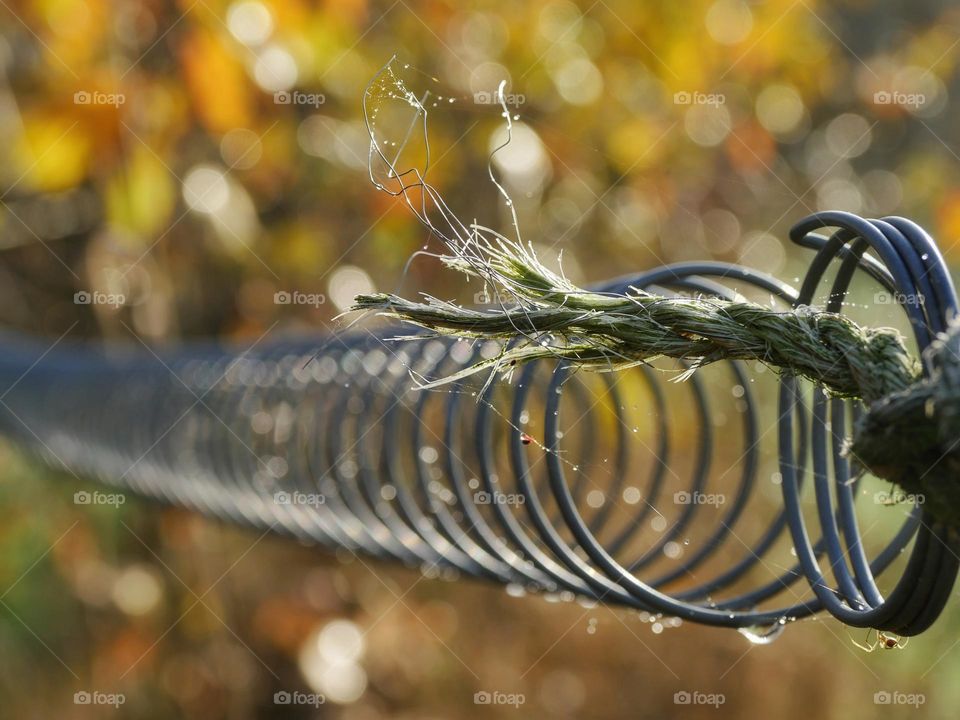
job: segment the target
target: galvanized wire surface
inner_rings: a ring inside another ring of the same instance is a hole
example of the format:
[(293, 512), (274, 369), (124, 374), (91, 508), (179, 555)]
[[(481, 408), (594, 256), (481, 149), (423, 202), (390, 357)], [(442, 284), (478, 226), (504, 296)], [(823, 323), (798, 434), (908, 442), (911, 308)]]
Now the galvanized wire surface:
[[(634, 371), (644, 386), (652, 440), (643, 447), (653, 459), (644, 478), (635, 477), (626, 391), (611, 374), (591, 378), (605, 387), (602, 403), (567, 363), (540, 363), (519, 368), (511, 383), (459, 384), (445, 392), (418, 391), (411, 375), (438, 378), (472, 362), (485, 348), (439, 338), (397, 343), (390, 330), (281, 342), (237, 353), (210, 344), (157, 354), (59, 346), (51, 350), (9, 337), (0, 360), (0, 431), (53, 464), (133, 492), (228, 520), (439, 573), (468, 575), (506, 585), (512, 590), (539, 590), (717, 626), (752, 628), (756, 637), (778, 632), (787, 622), (825, 610), (847, 624), (912, 635), (926, 629), (943, 609), (959, 566), (946, 531), (915, 506), (884, 548), (868, 555), (855, 512), (858, 483), (843, 452), (844, 430), (859, 411), (856, 404), (805, 390), (791, 377), (781, 378), (778, 438), (782, 507), (764, 519), (760, 535), (750, 531), (759, 521), (744, 511), (756, 494), (763, 428), (745, 364), (728, 362), (727, 382), (741, 388), (737, 433), (716, 434), (708, 390), (699, 373), (682, 385), (686, 400), (671, 400), (664, 376), (644, 366)], [(674, 264), (607, 284), (604, 290), (625, 291), (629, 285), (660, 293), (681, 292), (733, 297), (731, 287), (760, 289), (787, 305), (811, 304), (831, 263), (839, 262), (825, 309), (839, 313), (854, 271), (866, 272), (896, 298), (923, 298), (903, 305), (922, 350), (958, 307), (952, 283), (937, 248), (921, 228), (903, 219), (866, 220), (844, 213), (821, 213), (798, 223), (790, 236), (817, 252), (799, 291), (761, 272), (719, 262)], [(733, 441), (737, 472), (723, 474), (724, 505), (709, 510), (695, 499), (708, 496), (712, 456)], [(689, 422), (689, 447), (677, 453), (670, 438), (680, 405)], [(910, 555), (883, 596), (875, 579), (907, 549)], [(793, 567), (778, 567), (769, 560), (776, 547), (789, 540), (797, 556)], [(578, 425), (576, 461), (563, 444), (571, 426)], [(800, 489), (812, 482), (815, 513), (805, 512)], [(643, 487), (628, 508), (611, 501), (635, 486)], [(532, 411), (540, 414), (536, 438), (526, 432)], [(825, 227), (837, 228), (828, 238), (814, 232)], [(682, 467), (682, 486), (669, 485)], [(673, 501), (673, 517), (660, 512)]]

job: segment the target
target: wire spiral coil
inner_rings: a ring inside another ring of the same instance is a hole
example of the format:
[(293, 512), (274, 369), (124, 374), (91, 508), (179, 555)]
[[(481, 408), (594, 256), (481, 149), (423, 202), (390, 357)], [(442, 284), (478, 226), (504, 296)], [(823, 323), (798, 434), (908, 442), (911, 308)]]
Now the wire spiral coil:
[[(388, 330), (282, 342), (237, 355), (215, 346), (195, 346), (162, 356), (81, 349), (43, 351), (13, 337), (6, 343), (0, 368), (3, 384), (0, 430), (51, 463), (140, 494), (244, 525), (268, 528), (319, 544), (430, 570), (482, 578), (518, 589), (533, 589), (724, 627), (761, 628), (760, 637), (778, 632), (787, 622), (825, 610), (847, 625), (915, 635), (931, 625), (947, 601), (959, 566), (946, 530), (914, 505), (884, 546), (871, 552), (859, 527), (856, 502), (860, 479), (844, 454), (845, 431), (862, 410), (856, 403), (825, 396), (787, 376), (780, 378), (777, 427), (780, 506), (759, 523), (749, 504), (761, 495), (763, 421), (746, 363), (725, 361), (726, 383), (739, 389), (735, 404), (738, 428), (718, 430), (710, 389), (699, 371), (682, 384), (667, 384), (648, 366), (629, 371), (635, 385), (624, 389), (615, 374), (583, 376), (565, 362), (539, 362), (518, 368), (514, 384), (460, 382), (449, 392), (418, 391), (409, 376), (447, 376), (490, 348), (438, 338), (396, 344)], [(817, 251), (799, 290), (756, 270), (721, 262), (679, 263), (614, 281), (600, 289), (620, 293), (632, 286), (660, 294), (687, 293), (732, 298), (746, 288), (769, 294), (785, 306), (812, 305), (827, 272), (837, 264), (825, 310), (840, 312), (857, 269), (898, 298), (919, 297), (923, 302), (901, 303), (922, 352), (958, 308), (955, 290), (935, 244), (919, 226), (901, 218), (867, 220), (842, 212), (815, 214), (793, 227), (791, 239)], [(718, 452), (734, 456), (737, 473), (723, 472), (723, 504), (708, 504)], [(882, 594), (876, 579), (910, 549), (891, 588)], [(792, 566), (778, 566), (769, 559), (786, 542), (797, 556)], [(635, 449), (641, 443), (649, 470), (640, 481)], [(649, 402), (630, 405), (639, 386)], [(633, 422), (645, 416), (643, 443)], [(813, 505), (804, 501), (803, 488), (812, 484)], [(677, 422), (687, 440), (678, 453)]]

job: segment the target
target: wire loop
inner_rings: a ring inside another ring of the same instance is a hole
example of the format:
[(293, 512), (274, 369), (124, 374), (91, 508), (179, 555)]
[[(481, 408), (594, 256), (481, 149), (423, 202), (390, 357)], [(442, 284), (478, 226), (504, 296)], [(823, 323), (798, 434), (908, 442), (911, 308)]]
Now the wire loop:
[[(4, 390), (0, 430), (54, 464), (133, 492), (244, 525), (267, 528), (322, 545), (419, 568), (431, 575), (465, 575), (509, 586), (512, 592), (539, 590), (560, 598), (614, 604), (709, 625), (776, 631), (786, 623), (824, 610), (848, 625), (912, 635), (927, 629), (943, 609), (959, 567), (945, 529), (915, 506), (882, 549), (870, 552), (855, 510), (860, 480), (844, 451), (847, 431), (862, 409), (786, 376), (780, 379), (777, 429), (781, 504), (758, 479), (766, 460), (762, 442), (772, 424), (763, 422), (752, 369), (738, 360), (672, 385), (648, 365), (615, 374), (581, 373), (566, 362), (535, 362), (518, 369), (513, 383), (462, 381), (443, 391), (419, 391), (410, 378), (448, 376), (492, 349), (434, 337), (397, 344), (386, 332), (353, 332), (316, 340), (290, 340), (238, 354), (211, 345), (190, 347), (160, 356), (59, 347), (46, 353), (18, 338), (9, 339), (0, 367)], [(924, 230), (904, 218), (867, 219), (832, 211), (806, 218), (790, 232), (793, 242), (817, 250), (799, 290), (759, 271), (721, 262), (678, 263), (613, 281), (599, 289), (615, 292), (636, 286), (658, 294), (687, 293), (735, 298), (738, 291), (768, 294), (783, 306), (811, 305), (836, 261), (825, 309), (840, 313), (856, 270), (865, 273), (896, 298), (922, 298), (902, 305), (922, 352), (957, 310), (957, 297), (941, 254)], [(876, 579), (910, 548), (890, 592), (882, 593)], [(732, 409), (718, 405), (716, 388), (739, 388)], [(777, 565), (774, 558), (787, 544), (796, 554), (792, 566)], [(753, 507), (773, 509), (761, 524)], [(718, 482), (724, 501), (708, 502)], [(731, 456), (737, 462), (727, 471), (718, 462)]]

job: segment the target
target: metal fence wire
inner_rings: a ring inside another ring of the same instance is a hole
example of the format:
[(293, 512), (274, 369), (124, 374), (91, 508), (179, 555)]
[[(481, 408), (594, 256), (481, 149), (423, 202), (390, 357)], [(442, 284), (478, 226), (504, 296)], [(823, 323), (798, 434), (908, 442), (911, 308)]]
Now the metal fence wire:
[[(656, 616), (747, 630), (761, 642), (792, 621), (825, 610), (844, 623), (912, 636), (935, 621), (948, 597), (959, 565), (946, 532), (917, 506), (884, 508), (903, 520), (878, 547), (861, 535), (857, 506), (862, 479), (843, 453), (845, 437), (861, 408), (788, 377), (780, 377), (778, 416), (764, 423), (752, 366), (733, 361), (679, 383), (648, 366), (611, 374), (578, 372), (563, 362), (540, 362), (517, 368), (511, 381), (463, 381), (434, 392), (419, 389), (412, 377), (441, 378), (491, 350), (490, 346), (434, 337), (398, 343), (395, 328), (262, 344), (239, 354), (214, 344), (186, 346), (173, 352), (40, 344), (8, 335), (0, 359), (0, 431), (55, 466), (132, 492), (243, 525), (272, 529), (319, 545), (406, 564), (440, 576), (470, 576), (503, 584), (514, 594), (530, 591), (633, 608)], [(785, 307), (811, 304), (827, 290), (826, 309), (841, 313), (854, 275), (864, 272), (894, 298), (922, 298), (922, 303), (901, 302), (921, 352), (957, 309), (957, 298), (943, 259), (928, 234), (904, 218), (869, 220), (838, 212), (812, 215), (792, 229), (791, 240), (817, 252), (798, 290), (759, 271), (721, 262), (676, 263), (612, 282), (602, 288), (734, 297), (736, 291), (768, 294)], [(776, 439), (779, 488), (760, 479), (766, 435)], [(736, 388), (732, 406), (719, 410), (712, 390)], [(726, 472), (717, 457), (734, 459)]]

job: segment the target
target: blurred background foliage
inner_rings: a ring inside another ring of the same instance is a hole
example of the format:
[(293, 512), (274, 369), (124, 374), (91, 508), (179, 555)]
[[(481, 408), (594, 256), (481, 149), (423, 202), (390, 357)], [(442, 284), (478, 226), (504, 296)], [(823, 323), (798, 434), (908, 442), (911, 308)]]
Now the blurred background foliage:
[[(0, 17), (0, 323), (54, 339), (65, 334), (156, 344), (201, 335), (253, 341), (266, 333), (331, 331), (356, 292), (377, 288), (471, 300), (474, 289), (415, 253), (439, 249), (399, 200), (373, 190), (366, 173), (368, 138), (361, 109), (362, 91), (395, 52), (414, 83), (431, 91), (432, 182), (462, 215), (502, 228), (508, 220), (486, 175), (489, 151), (504, 129), (498, 107), (482, 101), (504, 79), (517, 116), (514, 142), (493, 164), (514, 198), (522, 230), (548, 261), (563, 252), (565, 272), (586, 282), (669, 261), (714, 258), (742, 262), (791, 279), (801, 274), (805, 254), (786, 247), (786, 231), (800, 217), (819, 208), (909, 216), (931, 230), (951, 262), (960, 254), (960, 168), (956, 122), (960, 13), (949, 3), (700, 0), (684, 3), (566, 0), (448, 2), (304, 0), (6, 0)], [(0, 682), (6, 717), (336, 717), (348, 720), (466, 717), (660, 717), (674, 715), (673, 691), (694, 688), (726, 694), (723, 708), (683, 708), (689, 716), (843, 717), (911, 712), (872, 704), (878, 689), (927, 694), (919, 714), (948, 718), (958, 701), (957, 608), (904, 651), (864, 655), (834, 621), (803, 622), (770, 647), (755, 648), (736, 633), (685, 626), (659, 633), (627, 612), (515, 599), (482, 584), (424, 582), (420, 575), (346, 557), (337, 558), (130, 498), (120, 509), (75, 505), (82, 481), (51, 475), (4, 446), (0, 506)], [(320, 710), (274, 706), (273, 692), (296, 689), (327, 694)], [(126, 694), (118, 711), (73, 704), (74, 691), (93, 688)], [(472, 693), (486, 688), (526, 694), (524, 708), (475, 706)], [(286, 304), (274, 301), (276, 293), (323, 293), (326, 303)], [(77, 302), (78, 291), (123, 296), (116, 305)]]

